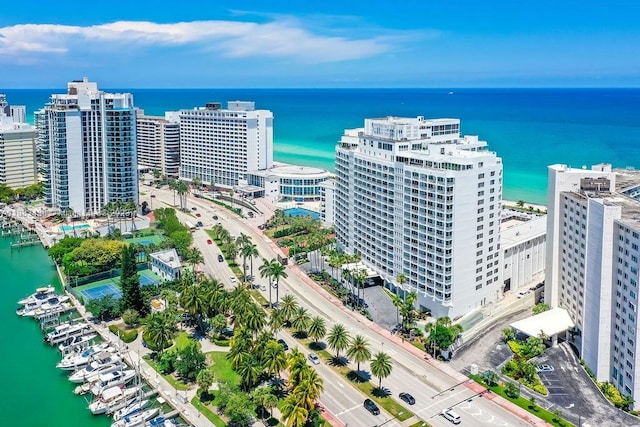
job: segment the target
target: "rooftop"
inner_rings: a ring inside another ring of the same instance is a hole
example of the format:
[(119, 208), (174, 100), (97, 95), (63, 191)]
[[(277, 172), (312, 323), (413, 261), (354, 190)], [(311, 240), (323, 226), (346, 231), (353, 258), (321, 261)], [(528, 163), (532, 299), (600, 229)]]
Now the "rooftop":
[(502, 223), (501, 228), (500, 240), (502, 249), (506, 250), (507, 249), (518, 244), (546, 234), (547, 216), (543, 215), (527, 221), (514, 219)]
[(544, 312), (518, 321), (510, 324), (512, 328), (527, 335), (536, 337), (540, 336), (541, 332), (548, 337), (561, 333), (576, 326), (566, 310), (562, 308), (554, 308)]
[(150, 254), (151, 257), (157, 259), (163, 263), (170, 266), (172, 268), (180, 268), (181, 266), (180, 260), (176, 250), (173, 248), (165, 250), (156, 252)]

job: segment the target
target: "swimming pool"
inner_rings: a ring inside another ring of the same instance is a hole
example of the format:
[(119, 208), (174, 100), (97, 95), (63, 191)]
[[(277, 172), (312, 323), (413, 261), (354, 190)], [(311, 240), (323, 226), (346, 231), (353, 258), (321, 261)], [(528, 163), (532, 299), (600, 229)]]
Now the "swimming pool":
[(73, 231), (75, 227), (75, 230), (80, 230), (90, 228), (90, 225), (88, 224), (77, 224), (79, 225), (72, 226), (68, 225), (64, 225), (60, 226), (60, 230), (63, 231)]
[(307, 209), (299, 207), (293, 207), (295, 208), (290, 208), (283, 211), (285, 215), (290, 216), (310, 216), (315, 219), (320, 220), (320, 213)]

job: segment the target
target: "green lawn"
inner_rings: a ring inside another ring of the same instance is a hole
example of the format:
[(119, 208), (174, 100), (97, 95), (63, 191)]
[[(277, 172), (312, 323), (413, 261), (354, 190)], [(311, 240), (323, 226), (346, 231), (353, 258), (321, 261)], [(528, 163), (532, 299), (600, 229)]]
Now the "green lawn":
[(233, 385), (238, 385), (240, 382), (240, 376), (232, 369), (231, 364), (226, 358), (227, 352), (210, 352), (205, 354), (209, 363), (209, 368), (214, 374), (216, 381), (223, 381)]
[(429, 427), (431, 426), (427, 423), (423, 421), (419, 421), (415, 423), (410, 425), (409, 427)]
[[(178, 334), (175, 339), (175, 348), (179, 350), (185, 348), (190, 342), (194, 341), (187, 332), (181, 331), (183, 332), (178, 333)], [(198, 347), (201, 347), (200, 343), (196, 342), (198, 345)]]
[(227, 424), (214, 412), (202, 403), (196, 395), (191, 401), (191, 402), (196, 408), (202, 414), (217, 427), (226, 427)]
[(164, 375), (159, 372), (157, 364), (149, 355), (144, 355), (143, 358), (149, 365), (165, 379), (177, 390), (181, 391), (188, 390), (190, 386), (180, 381), (171, 375)]

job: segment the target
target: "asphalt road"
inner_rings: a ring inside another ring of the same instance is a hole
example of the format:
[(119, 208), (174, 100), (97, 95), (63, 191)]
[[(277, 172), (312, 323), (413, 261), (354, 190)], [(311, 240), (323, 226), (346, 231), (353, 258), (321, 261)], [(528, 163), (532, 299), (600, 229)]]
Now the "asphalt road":
[[(475, 397), (475, 393), (463, 385), (457, 384), (458, 380), (426, 363), (420, 358), (407, 351), (390, 338), (390, 333), (384, 329), (379, 333), (364, 324), (361, 317), (344, 311), (319, 294), (288, 268), (288, 278), (280, 280), (280, 297), (288, 293), (294, 294), (301, 305), (309, 310), (310, 314), (325, 317), (329, 330), (334, 323), (342, 323), (352, 335), (361, 334), (368, 340), (372, 353), (383, 350), (394, 359), (394, 368), (391, 375), (383, 381), (383, 386), (389, 389), (395, 397), (402, 391), (410, 392), (417, 400), (409, 409), (422, 419), (435, 426), (451, 426), (449, 422), (439, 415), (445, 409), (452, 407), (461, 415), (464, 424), (471, 425), (525, 426), (530, 424), (486, 399)], [(374, 426), (391, 419), (390, 415), (383, 413), (375, 418), (361, 406), (365, 396), (327, 366), (315, 365), (325, 380), (326, 389), (321, 398), (321, 404), (344, 424), (351, 426)], [(250, 236), (256, 245), (261, 257), (272, 259), (275, 255), (270, 245), (270, 240), (225, 209), (205, 200), (189, 197), (188, 207), (196, 206), (197, 210), (178, 214), (179, 218), (193, 222), (199, 220), (204, 223), (204, 228), (210, 228), (219, 222), (233, 235), (239, 236), (241, 232)], [(226, 262), (217, 262), (218, 248), (207, 244), (208, 237), (203, 229), (194, 233), (194, 245), (202, 251), (205, 260), (204, 271), (217, 278), (230, 287), (236, 285), (229, 279), (232, 274)], [(169, 205), (173, 204), (173, 193), (169, 190), (153, 188), (152, 192), (156, 195), (154, 205), (158, 208), (162, 199)], [(261, 260), (254, 260), (254, 271), (257, 272)], [(256, 272), (257, 283), (265, 283), (259, 277)], [(397, 422), (390, 421), (385, 424), (391, 427)], [(368, 364), (362, 364), (361, 369), (368, 369)], [(217, 222), (211, 218), (214, 214), (218, 216)], [(198, 211), (202, 217), (192, 216)], [(263, 291), (267, 299), (269, 291)], [(289, 336), (288, 342), (293, 342)]]

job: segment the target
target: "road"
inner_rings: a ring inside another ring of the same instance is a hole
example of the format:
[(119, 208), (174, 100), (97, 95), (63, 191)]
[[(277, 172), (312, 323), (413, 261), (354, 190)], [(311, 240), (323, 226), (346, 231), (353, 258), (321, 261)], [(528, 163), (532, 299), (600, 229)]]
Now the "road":
[[(451, 407), (460, 414), (463, 422), (474, 425), (523, 426), (532, 425), (485, 398), (473, 396), (477, 394), (464, 384), (460, 384), (464, 379), (460, 374), (433, 360), (427, 362), (405, 348), (398, 340), (387, 331), (373, 327), (360, 315), (348, 312), (335, 299), (331, 301), (298, 276), (292, 267), (287, 268), (288, 278), (280, 280), (280, 297), (288, 293), (295, 295), (300, 305), (308, 309), (311, 315), (321, 315), (327, 322), (329, 330), (334, 323), (342, 323), (352, 335), (361, 334), (368, 340), (372, 353), (384, 351), (394, 359), (394, 368), (391, 375), (383, 381), (383, 386), (389, 389), (395, 397), (402, 391), (410, 392), (416, 399), (416, 404), (408, 408), (420, 418), (435, 426), (447, 426), (452, 425), (439, 415), (444, 409)], [(371, 426), (391, 419), (390, 415), (383, 413), (375, 418), (361, 406), (365, 396), (329, 368), (321, 364), (316, 366), (324, 378), (327, 389), (321, 397), (321, 403), (345, 425), (354, 426)], [(188, 208), (196, 206), (197, 210), (178, 214), (179, 218), (190, 221), (201, 220), (205, 228), (209, 228), (220, 222), (232, 235), (238, 236), (243, 233), (251, 237), (262, 257), (272, 260), (275, 256), (273, 243), (256, 228), (225, 209), (205, 200), (189, 197)], [(230, 279), (232, 274), (226, 262), (217, 262), (218, 248), (207, 244), (208, 237), (203, 229), (194, 233), (194, 245), (202, 251), (205, 262), (204, 271), (222, 281), (227, 286), (234, 286)], [(171, 190), (153, 189), (157, 206), (160, 199), (172, 206), (173, 196)], [(257, 283), (261, 282), (257, 273), (261, 260), (254, 260)], [(193, 216), (196, 212), (202, 214), (198, 219)], [(391, 427), (397, 422), (391, 421), (386, 424)], [(262, 291), (267, 299), (269, 291)], [(218, 220), (211, 219), (214, 214), (218, 216)], [(369, 367), (366, 363), (360, 367)], [(290, 336), (288, 342), (293, 342)]]

